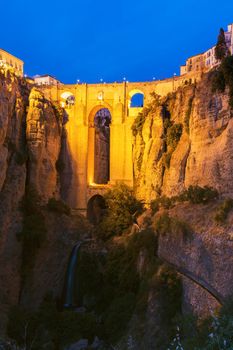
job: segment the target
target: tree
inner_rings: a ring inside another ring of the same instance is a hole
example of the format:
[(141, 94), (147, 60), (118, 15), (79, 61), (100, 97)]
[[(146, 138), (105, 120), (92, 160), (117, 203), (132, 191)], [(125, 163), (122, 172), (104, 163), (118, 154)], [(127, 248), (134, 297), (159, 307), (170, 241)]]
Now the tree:
[(215, 49), (215, 58), (222, 61), (227, 55), (228, 57), (229, 51), (226, 44), (225, 35), (224, 31), (221, 27), (218, 37), (218, 40)]

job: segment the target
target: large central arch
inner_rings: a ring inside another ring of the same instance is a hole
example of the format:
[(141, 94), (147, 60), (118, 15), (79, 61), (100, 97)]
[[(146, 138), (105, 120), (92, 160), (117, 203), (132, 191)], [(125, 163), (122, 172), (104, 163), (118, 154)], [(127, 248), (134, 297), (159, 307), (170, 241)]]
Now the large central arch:
[(112, 118), (111, 108), (104, 104), (100, 104), (92, 109), (89, 115), (88, 132), (88, 179), (89, 185), (104, 185), (108, 183), (110, 179), (110, 125)]

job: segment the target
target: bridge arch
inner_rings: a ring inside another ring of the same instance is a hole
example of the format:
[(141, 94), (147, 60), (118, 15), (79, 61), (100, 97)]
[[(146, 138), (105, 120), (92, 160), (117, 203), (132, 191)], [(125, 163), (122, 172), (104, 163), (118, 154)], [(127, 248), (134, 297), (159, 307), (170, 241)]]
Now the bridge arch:
[(142, 108), (144, 105), (144, 92), (142, 90), (138, 89), (134, 89), (129, 92), (128, 105), (129, 108)]
[(72, 92), (68, 91), (64, 91), (60, 96), (61, 100), (61, 106), (64, 108), (70, 107), (74, 105), (75, 103), (75, 96)]
[(101, 220), (104, 213), (105, 208), (106, 210), (106, 205), (104, 197), (99, 194), (95, 194), (88, 200), (87, 207), (87, 218), (93, 225), (98, 224)]
[(101, 104), (94, 107), (89, 114), (88, 131), (88, 179), (89, 185), (103, 185), (108, 183), (110, 179), (110, 125), (112, 121), (112, 117), (111, 110), (107, 104)]

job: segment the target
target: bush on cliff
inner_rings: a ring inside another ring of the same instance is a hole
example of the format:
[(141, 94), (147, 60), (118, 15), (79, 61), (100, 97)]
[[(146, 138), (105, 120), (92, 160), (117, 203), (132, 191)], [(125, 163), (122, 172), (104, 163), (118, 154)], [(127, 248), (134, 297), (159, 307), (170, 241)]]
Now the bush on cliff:
[(160, 216), (155, 220), (155, 224), (154, 226), (157, 233), (163, 236), (168, 235), (172, 235), (176, 237), (182, 237), (184, 240), (193, 238), (192, 237), (192, 230), (189, 224), (184, 221), (177, 218), (168, 216), (167, 214), (164, 214)]
[(229, 90), (229, 104), (232, 109), (233, 107), (233, 56), (228, 56), (223, 59), (221, 64), (217, 70), (213, 73), (212, 82), (212, 88), (213, 92), (219, 91), (220, 92), (224, 92), (227, 86)]
[(218, 198), (218, 194), (217, 190), (213, 189), (212, 187), (206, 186), (202, 187), (198, 186), (189, 186), (188, 189), (183, 192), (177, 197), (177, 201), (188, 201), (193, 204), (205, 204)]
[(186, 201), (193, 204), (206, 204), (218, 198), (218, 192), (217, 190), (207, 186), (203, 187), (197, 186), (189, 186), (188, 189), (183, 191), (180, 195), (171, 197), (161, 196), (160, 196), (154, 200), (151, 201), (150, 205), (151, 211), (152, 209), (152, 214), (155, 214), (160, 208), (169, 209), (171, 208), (177, 203)]
[[(218, 349), (227, 350), (233, 350), (233, 298), (230, 298), (223, 306), (217, 314), (210, 317), (201, 321), (197, 321), (197, 318), (191, 315), (182, 316), (176, 320), (176, 329), (174, 332), (175, 335), (173, 340), (166, 349), (173, 350), (191, 350), (189, 349), (198, 350), (220, 350)], [(177, 324), (179, 325), (177, 329)]]
[(94, 314), (88, 313), (83, 314), (72, 312), (58, 312), (56, 308), (56, 304), (51, 296), (46, 296), (45, 299), (37, 311), (31, 311), (21, 306), (16, 306), (11, 309), (7, 327), (7, 334), (10, 338), (15, 340), (18, 345), (30, 350), (53, 349), (61, 349), (83, 338), (88, 339), (91, 343), (94, 339), (94, 336), (100, 336), (99, 327), (96, 321)]
[(107, 210), (101, 221), (97, 227), (97, 233), (99, 237), (105, 240), (110, 238), (115, 235), (121, 235), (133, 222), (133, 215), (136, 213), (140, 213), (143, 209), (143, 205), (141, 201), (137, 200), (133, 193), (133, 190), (126, 185), (121, 183), (108, 191), (104, 196), (106, 203)]

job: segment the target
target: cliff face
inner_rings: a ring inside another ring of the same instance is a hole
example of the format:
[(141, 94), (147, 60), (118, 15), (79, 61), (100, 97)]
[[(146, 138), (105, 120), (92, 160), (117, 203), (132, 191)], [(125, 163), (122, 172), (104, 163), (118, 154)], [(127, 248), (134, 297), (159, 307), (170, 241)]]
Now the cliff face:
[[(11, 306), (20, 302), (29, 306), (37, 305), (48, 291), (53, 289), (58, 296), (61, 291), (64, 275), (69, 254), (75, 241), (77, 240), (80, 227), (85, 228), (84, 222), (65, 215), (48, 212), (45, 206), (50, 198), (54, 197), (59, 199), (60, 187), (60, 180), (56, 165), (59, 158), (62, 141), (62, 129), (63, 113), (57, 106), (45, 99), (41, 92), (29, 86), (24, 79), (18, 78), (9, 72), (0, 71), (0, 286), (0, 311), (1, 317), (0, 334), (4, 328), (8, 311)], [(26, 192), (32, 187), (41, 198), (42, 211), (48, 234), (41, 250), (37, 254), (32, 275), (22, 290), (22, 251), (23, 243), (18, 241), (17, 236), (23, 229), (24, 221), (24, 214), (22, 210), (22, 200)]]
[(61, 146), (62, 122), (62, 112), (48, 101), (44, 97), (38, 90), (34, 89), (30, 92), (29, 101), (29, 106), (26, 121), (26, 137), (29, 156), (29, 182), (45, 200), (58, 195), (59, 191), (58, 175), (56, 169), (56, 163), (59, 157)]
[(22, 216), (19, 210), (19, 203), (24, 194), (26, 179), (26, 164), (21, 161), (24, 150), (23, 144), (24, 144), (25, 135), (23, 126), (25, 122), (25, 114), (28, 101), (29, 92), (26, 86), (21, 85), (21, 81), (7, 72), (5, 76), (1, 71), (0, 76), (0, 82), (1, 86), (0, 93), (0, 173), (0, 235), (0, 281), (1, 285), (0, 296), (0, 301), (1, 325), (5, 324), (4, 323), (7, 310), (11, 305), (17, 304), (20, 285), (20, 276), (19, 272), (21, 257), (21, 246), (17, 243), (16, 234), (21, 228), (22, 224)]
[[(149, 202), (161, 193), (170, 196), (175, 195), (190, 185), (211, 186), (217, 189), (223, 195), (233, 195), (233, 184), (231, 180), (233, 167), (232, 153), (233, 141), (233, 126), (232, 115), (228, 102), (228, 94), (212, 94), (210, 75), (206, 75), (198, 84), (180, 88), (174, 93), (161, 100), (156, 99), (146, 112), (146, 116), (143, 120), (142, 125), (135, 131), (133, 151), (135, 182), (135, 186), (138, 196)], [(181, 135), (178, 133), (182, 130)]]

